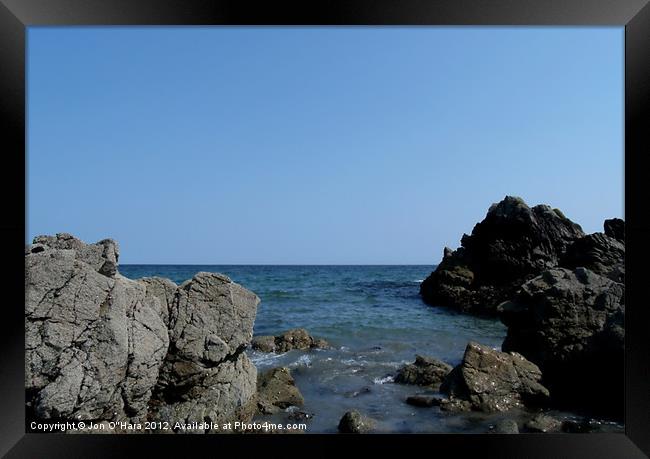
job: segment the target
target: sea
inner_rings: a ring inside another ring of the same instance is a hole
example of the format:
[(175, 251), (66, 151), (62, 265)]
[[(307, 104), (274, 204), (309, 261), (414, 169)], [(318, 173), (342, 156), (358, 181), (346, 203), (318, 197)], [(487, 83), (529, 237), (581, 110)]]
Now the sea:
[[(417, 354), (434, 357), (455, 365), (461, 361), (467, 342), (474, 341), (500, 350), (507, 330), (498, 319), (482, 318), (458, 313), (446, 308), (426, 305), (419, 296), (419, 285), (435, 267), (430, 265), (345, 266), (195, 265), (120, 265), (120, 274), (132, 279), (153, 276), (166, 277), (179, 284), (201, 271), (221, 273), (257, 294), (261, 299), (254, 327), (254, 335), (276, 335), (293, 328), (305, 328), (312, 336), (327, 339), (332, 349), (301, 351), (295, 350), (282, 354), (269, 354), (248, 350), (249, 356), (259, 371), (282, 366), (288, 367), (305, 399), (304, 406), (273, 415), (257, 415), (255, 421), (286, 422), (296, 418), (297, 410), (303, 413), (299, 421), (307, 424), (307, 433), (336, 433), (339, 420), (346, 411), (357, 410), (375, 420), (375, 432), (398, 433), (478, 433), (488, 431), (504, 414), (451, 413), (435, 408), (420, 408), (404, 403), (409, 395), (435, 393), (420, 387), (393, 383), (398, 367), (414, 361)], [(554, 413), (563, 418), (571, 417), (571, 413)], [(527, 413), (513, 413), (523, 418)]]

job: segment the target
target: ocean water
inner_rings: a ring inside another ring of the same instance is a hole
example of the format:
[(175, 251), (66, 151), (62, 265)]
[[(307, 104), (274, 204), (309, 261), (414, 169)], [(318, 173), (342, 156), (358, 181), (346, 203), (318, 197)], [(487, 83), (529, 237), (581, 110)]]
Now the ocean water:
[[(380, 432), (482, 432), (502, 415), (487, 415), (475, 413), (454, 414), (442, 412), (437, 408), (417, 408), (404, 403), (407, 396), (427, 392), (424, 388), (393, 383), (393, 377), (399, 366), (414, 361), (416, 354), (432, 356), (454, 365), (460, 362), (467, 343), (472, 340), (499, 349), (506, 333), (505, 327), (496, 319), (479, 318), (425, 305), (418, 294), (420, 282), (432, 271), (433, 266), (253, 266), (235, 265), (225, 266), (173, 265), (120, 265), (120, 273), (132, 279), (150, 276), (163, 276), (181, 284), (199, 271), (218, 272), (227, 275), (234, 281), (255, 292), (261, 298), (253, 335), (275, 335), (292, 328), (304, 327), (314, 336), (324, 338), (333, 346), (329, 350), (292, 351), (279, 355), (247, 351), (260, 372), (278, 366), (289, 366), (306, 403), (300, 410), (311, 415), (307, 422), (309, 432), (336, 432), (339, 420), (346, 411), (356, 409), (376, 420), (376, 430)], [(288, 420), (289, 411), (271, 416), (258, 416), (256, 420), (279, 422)]]

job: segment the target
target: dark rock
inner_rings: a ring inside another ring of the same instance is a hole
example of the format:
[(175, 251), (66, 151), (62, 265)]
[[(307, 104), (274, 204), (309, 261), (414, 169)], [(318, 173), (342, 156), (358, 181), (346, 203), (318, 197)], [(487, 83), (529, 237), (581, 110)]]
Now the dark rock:
[(355, 410), (344, 413), (346, 414), (341, 419), (338, 426), (338, 431), (341, 433), (353, 433), (357, 434), (370, 432), (374, 426), (374, 421)]
[(538, 414), (526, 422), (524, 425), (525, 430), (529, 432), (544, 433), (553, 432), (557, 432), (561, 430), (562, 425), (562, 421), (548, 415), (544, 414)]
[(294, 421), (299, 422), (303, 422), (308, 421), (312, 419), (314, 415), (313, 413), (307, 413), (303, 411), (299, 411), (297, 410), (292, 412), (288, 415), (288, 419)]
[(472, 410), (488, 412), (503, 411), (526, 405), (538, 405), (547, 402), (549, 391), (540, 383), (541, 373), (538, 367), (524, 358), (520, 354), (500, 352), (471, 341), (467, 346), (462, 362), (449, 373), (441, 386), (440, 391), (450, 396), (448, 401), (444, 401), (440, 407), (446, 410)]
[(507, 336), (502, 346), (504, 350), (518, 352), (539, 366), (543, 373), (545, 386), (549, 388), (555, 402), (568, 407), (579, 407), (622, 418), (624, 388), (623, 384), (624, 368), (624, 296), (625, 288), (623, 284), (615, 282), (584, 268), (569, 269), (555, 268), (540, 275), (524, 284), (514, 300), (503, 305), (502, 321), (508, 326)]
[(259, 299), (251, 292), (220, 275), (201, 273), (180, 288), (169, 280), (156, 278), (133, 280), (122, 277), (116, 269), (119, 253), (116, 242), (108, 239), (92, 244), (86, 244), (65, 232), (53, 236), (38, 236), (25, 254), (26, 402), (29, 417), (45, 420), (92, 420), (97, 422), (154, 420), (193, 421), (250, 420), (255, 393), (256, 369), (242, 351), (249, 341)]
[(407, 397), (406, 402), (407, 404), (420, 407), (428, 407), (439, 406), (444, 398), (436, 395), (415, 395)]
[(624, 243), (625, 237), (625, 223), (622, 219), (616, 218), (605, 220), (604, 225), (604, 231), (607, 236), (614, 238)]
[(302, 406), (304, 402), (303, 396), (295, 385), (295, 382), (288, 368), (283, 367), (272, 369), (258, 376), (257, 389), (258, 387), (258, 409), (261, 414), (271, 414), (287, 408), (291, 406)]
[(571, 269), (582, 267), (587, 268), (594, 272), (617, 282), (624, 282), (625, 268), (625, 246), (623, 242), (601, 233), (593, 233), (577, 240), (568, 247), (566, 252), (560, 262), (560, 266)]
[(519, 430), (518, 425), (516, 421), (512, 419), (502, 419), (497, 422), (494, 427), (489, 430), (488, 433), (501, 434), (518, 434)]
[(252, 348), (261, 352), (268, 353), (275, 352), (276, 348), (275, 343), (275, 336), (257, 336), (252, 339), (251, 344)]
[(312, 337), (305, 329), (299, 328), (289, 330), (278, 336), (259, 336), (254, 338), (251, 344), (252, 348), (261, 352), (270, 352), (283, 353), (295, 349), (301, 350), (318, 349), (325, 349), (330, 346), (326, 340)]
[(542, 204), (531, 208), (520, 198), (507, 196), (504, 200), (491, 206), (484, 220), (475, 226), (471, 235), (463, 235), (460, 248), (451, 253), (445, 248), (443, 260), (436, 269), (420, 286), (420, 292), (424, 301), (434, 306), (447, 306), (469, 313), (494, 315), (498, 312), (497, 305), (510, 298), (522, 283), (551, 267), (557, 266), (567, 247), (575, 240), (585, 236), (580, 226), (570, 221), (559, 211)]
[(452, 367), (446, 363), (431, 357), (417, 355), (414, 363), (406, 365), (399, 369), (395, 379), (396, 383), (420, 385), (421, 386), (429, 386), (437, 390), (439, 386), (452, 369)]

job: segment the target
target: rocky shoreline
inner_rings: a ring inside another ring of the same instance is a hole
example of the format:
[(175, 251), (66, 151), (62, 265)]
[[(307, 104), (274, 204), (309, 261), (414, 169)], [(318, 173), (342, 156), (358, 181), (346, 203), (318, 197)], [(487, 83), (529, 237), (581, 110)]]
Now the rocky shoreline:
[(484, 220), (476, 225), (471, 235), (463, 235), (460, 248), (454, 251), (445, 248), (443, 260), (436, 269), (421, 285), (420, 292), (424, 301), (434, 306), (447, 306), (464, 313), (496, 316), (509, 328), (502, 346), (503, 351), (519, 354), (540, 368), (542, 376), (541, 381), (550, 391), (549, 402), (556, 406), (575, 408), (622, 419), (624, 399), (624, 362), (623, 358), (625, 331), (625, 248), (623, 219), (612, 219), (604, 221), (604, 232), (586, 235), (579, 226), (568, 219), (561, 211), (542, 204), (531, 208), (520, 198), (507, 196), (504, 200), (491, 206)]
[[(68, 234), (36, 237), (25, 249), (26, 306), (26, 405), (28, 421), (89, 421), (93, 423), (181, 423), (191, 427), (180, 432), (215, 433), (220, 423), (281, 417), (292, 422), (304, 422), (319, 414), (302, 411), (306, 401), (289, 368), (281, 365), (259, 373), (246, 350), (273, 356), (296, 352), (316, 355), (331, 349), (331, 344), (298, 327), (279, 334), (252, 337), (259, 297), (222, 274), (201, 272), (179, 285), (163, 277), (125, 278), (118, 271), (119, 248), (110, 238), (89, 245)], [(470, 340), (460, 363), (449, 364), (432, 356), (418, 355), (386, 380), (422, 389), (402, 400), (414, 409), (433, 410), (440, 413), (504, 413), (486, 432), (495, 433), (596, 431), (590, 415), (622, 419), (623, 399), (623, 355), (625, 331), (625, 260), (624, 221), (617, 219), (605, 220), (603, 233), (587, 234), (558, 210), (542, 205), (531, 208), (519, 198), (509, 197), (490, 207), (485, 219), (461, 239), (461, 247), (455, 251), (445, 248), (443, 260), (419, 288), (425, 303), (503, 321), (508, 331), (500, 350)], [(381, 431), (381, 423), (360, 409), (340, 413), (339, 433), (368, 433)], [(547, 413), (556, 408), (585, 411), (585, 418), (560, 421)], [(365, 387), (352, 397), (371, 391)]]

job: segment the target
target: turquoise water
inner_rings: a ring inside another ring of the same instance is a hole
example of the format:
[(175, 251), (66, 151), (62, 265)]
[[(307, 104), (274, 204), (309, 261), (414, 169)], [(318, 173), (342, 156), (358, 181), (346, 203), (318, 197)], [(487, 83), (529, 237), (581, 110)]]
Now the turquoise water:
[[(280, 365), (290, 367), (297, 384), (305, 399), (305, 406), (300, 410), (315, 415), (307, 421), (309, 432), (335, 432), (339, 420), (346, 410), (356, 409), (376, 419), (379, 432), (482, 432), (493, 419), (477, 414), (451, 414), (442, 412), (437, 408), (416, 408), (403, 402), (408, 395), (425, 392), (420, 388), (392, 383), (392, 376), (401, 365), (414, 360), (416, 354), (431, 355), (455, 365), (461, 360), (467, 341), (473, 340), (499, 349), (507, 331), (499, 321), (458, 314), (443, 308), (434, 308), (424, 304), (418, 295), (419, 283), (433, 270), (432, 266), (279, 266), (120, 265), (120, 273), (132, 279), (149, 276), (163, 276), (181, 284), (199, 271), (220, 272), (256, 293), (261, 299), (254, 330), (255, 335), (278, 334), (291, 328), (304, 327), (314, 336), (325, 338), (334, 347), (330, 350), (292, 351), (281, 355), (265, 354), (249, 351), (249, 355), (260, 371)], [(279, 421), (289, 414), (284, 414), (258, 418)]]

